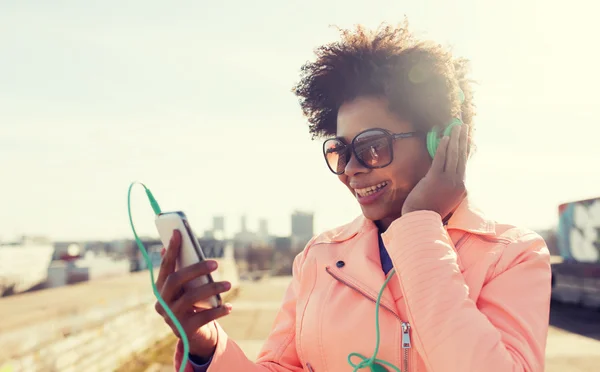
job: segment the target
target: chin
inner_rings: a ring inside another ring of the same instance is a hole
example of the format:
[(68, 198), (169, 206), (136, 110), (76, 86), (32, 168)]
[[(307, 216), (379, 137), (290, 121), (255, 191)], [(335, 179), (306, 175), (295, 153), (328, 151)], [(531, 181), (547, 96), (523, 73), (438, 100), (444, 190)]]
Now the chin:
[(364, 217), (372, 221), (381, 221), (386, 220), (390, 221), (394, 220), (402, 215), (402, 207), (404, 203), (404, 197), (400, 200), (384, 200), (380, 203), (368, 205), (360, 205)]
[[(403, 191), (404, 190), (393, 187), (386, 191), (376, 201), (368, 204), (362, 204), (357, 200), (361, 208), (363, 216), (367, 219), (373, 221), (392, 220), (401, 216), (402, 207), (408, 193)], [(348, 187), (355, 197), (354, 191), (347, 185)]]
[(387, 217), (390, 213), (379, 206), (362, 206), (361, 204), (361, 209), (364, 217), (372, 221), (376, 221), (381, 220)]

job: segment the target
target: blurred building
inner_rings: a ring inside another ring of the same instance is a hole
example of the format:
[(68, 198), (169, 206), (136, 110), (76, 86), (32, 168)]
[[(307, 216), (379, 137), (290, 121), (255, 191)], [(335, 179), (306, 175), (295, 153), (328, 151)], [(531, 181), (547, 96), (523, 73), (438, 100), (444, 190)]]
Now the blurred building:
[(280, 252), (287, 252), (291, 251), (292, 246), (292, 242), (290, 237), (275, 237), (273, 241), (274, 249), (275, 251)]
[(241, 232), (247, 232), (247, 216), (243, 215), (241, 218), (240, 224)]
[(314, 214), (306, 212), (299, 211), (295, 211), (291, 216), (292, 232), (290, 239), (291, 239), (291, 249), (294, 251), (299, 251), (303, 249), (308, 242), (312, 239), (314, 232)]
[(294, 211), (291, 217), (292, 231), (292, 236), (301, 237), (308, 237), (312, 238), (314, 231), (313, 226), (314, 214), (300, 211)]
[(258, 233), (259, 237), (265, 240), (268, 240), (269, 236), (268, 229), (268, 224), (267, 220), (263, 218), (259, 220), (259, 229)]
[(198, 242), (206, 258), (223, 258), (225, 255), (226, 248), (229, 244), (227, 241), (219, 239), (198, 239)]
[(222, 240), (226, 238), (225, 227), (225, 221), (224, 216), (219, 215), (217, 216), (213, 216), (212, 227), (209, 229), (204, 230), (203, 239), (209, 239), (207, 240), (213, 239)]
[(214, 216), (213, 219), (213, 230), (218, 231), (218, 230), (223, 231), (225, 231), (225, 226), (224, 217), (222, 216)]
[(237, 243), (245, 245), (252, 243), (256, 243), (260, 241), (259, 236), (254, 232), (249, 231), (247, 227), (247, 217), (242, 215), (240, 223), (241, 228), (239, 232), (235, 234), (233, 240)]

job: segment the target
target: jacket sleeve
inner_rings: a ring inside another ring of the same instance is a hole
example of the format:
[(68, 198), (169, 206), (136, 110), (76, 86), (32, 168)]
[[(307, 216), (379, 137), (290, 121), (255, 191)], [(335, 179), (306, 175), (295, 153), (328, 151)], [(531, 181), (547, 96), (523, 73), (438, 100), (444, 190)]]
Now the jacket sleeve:
[(208, 361), (202, 364), (198, 364), (194, 362), (190, 355), (189, 360), (189, 364), (191, 364), (193, 371), (194, 372), (207, 372), (210, 365), (210, 362), (212, 358)]
[(469, 297), (469, 289), (459, 268), (456, 251), (439, 215), (429, 210), (409, 213), (394, 221), (383, 237), (397, 272), (405, 298), (409, 320), (412, 326), (415, 346), (431, 372), (485, 371), (492, 372), (524, 371), (531, 372), (543, 372), (549, 316), (551, 287), (550, 255), (543, 238), (532, 232), (524, 232), (506, 244), (501, 251), (496, 252), (488, 277), (476, 302)]
[[(218, 339), (216, 349), (207, 372), (230, 372), (234, 371), (255, 372), (299, 372), (303, 370), (302, 365), (296, 350), (296, 297), (299, 291), (301, 267), (303, 263), (307, 249), (302, 252), (296, 256), (293, 263), (293, 278), (285, 293), (283, 301), (277, 315), (271, 332), (260, 352), (256, 362), (249, 360), (235, 341), (229, 338), (227, 334), (216, 321), (214, 322), (218, 331)], [(183, 343), (179, 340), (177, 344), (174, 359), (175, 372), (179, 370), (183, 357)], [(188, 362), (185, 372), (194, 372), (192, 365)], [(235, 303), (233, 309), (235, 313)]]

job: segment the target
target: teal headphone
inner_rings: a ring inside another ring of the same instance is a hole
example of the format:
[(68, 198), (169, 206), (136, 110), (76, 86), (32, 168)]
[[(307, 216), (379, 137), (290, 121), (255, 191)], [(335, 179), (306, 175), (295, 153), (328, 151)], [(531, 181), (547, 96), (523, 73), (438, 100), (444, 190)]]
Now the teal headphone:
[[(438, 127), (434, 127), (432, 130), (427, 133), (426, 142), (428, 151), (432, 159), (435, 154), (441, 140), (442, 136)], [(448, 136), (451, 134), (452, 128), (458, 125), (462, 125), (463, 123), (461, 118), (453, 118), (451, 122), (447, 125), (443, 131), (443, 136)], [(465, 98), (464, 92), (459, 89), (459, 100), (461, 104), (464, 102)]]

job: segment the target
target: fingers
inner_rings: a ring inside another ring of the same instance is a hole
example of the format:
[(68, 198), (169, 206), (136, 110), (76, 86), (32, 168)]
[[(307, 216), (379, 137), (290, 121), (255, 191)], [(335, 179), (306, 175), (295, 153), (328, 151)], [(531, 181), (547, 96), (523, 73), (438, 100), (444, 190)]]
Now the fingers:
[(463, 125), (458, 125), (453, 127), (451, 132), (448, 146), (446, 156), (446, 163), (444, 169), (445, 172), (452, 174), (456, 173), (458, 165), (459, 159), (459, 141), (462, 131)]
[(227, 303), (222, 306), (201, 311), (197, 313), (192, 316), (187, 324), (189, 328), (195, 330), (215, 320), (227, 315), (231, 313), (232, 309), (232, 305)]
[[(187, 292), (183, 292), (183, 286), (188, 282), (194, 279), (208, 274), (215, 270), (218, 266), (216, 262), (207, 260), (184, 268), (170, 275), (165, 281), (163, 286), (159, 291), (163, 300), (171, 309), (176, 314), (183, 314), (193, 309), (193, 304), (209, 298), (214, 295), (227, 291), (231, 288), (231, 284), (227, 282), (208, 283)], [(155, 311), (165, 317), (165, 310), (158, 300), (155, 304)]]
[[(232, 309), (232, 305), (228, 303), (219, 307), (200, 311), (190, 316), (180, 320), (180, 322), (186, 334), (190, 335), (194, 333), (199, 329), (209, 323), (231, 313)], [(165, 315), (164, 319), (167, 324), (172, 330), (176, 337), (180, 338), (179, 332), (172, 319)]]
[(442, 173), (444, 170), (444, 165), (446, 161), (446, 155), (449, 139), (450, 137), (444, 136), (440, 141), (432, 162), (431, 171), (438, 173)]
[(160, 269), (157, 280), (155, 284), (159, 291), (161, 290), (168, 276), (172, 274), (175, 271), (177, 259), (179, 257), (179, 253), (181, 245), (181, 234), (178, 230), (174, 230), (170, 241), (169, 246), (161, 261)]
[(172, 308), (173, 312), (178, 313), (185, 313), (194, 310), (194, 304), (201, 302), (206, 302), (213, 296), (229, 291), (231, 288), (231, 283), (224, 281), (220, 282), (210, 283), (186, 292), (180, 298), (176, 300)]
[(468, 129), (469, 129), (467, 125), (462, 125), (461, 130), (458, 148), (459, 157), (458, 155), (457, 175), (462, 179), (465, 177), (466, 169), (466, 165), (468, 157)]
[[(198, 329), (211, 322), (229, 314), (232, 312), (232, 304), (227, 303), (222, 306), (199, 311), (186, 316), (177, 315), (176, 311), (174, 314), (181, 324), (186, 334), (189, 335), (194, 334)], [(164, 321), (172, 330), (176, 337), (181, 338), (180, 334), (172, 319), (169, 316), (163, 315)]]
[[(178, 294), (183, 292), (183, 286), (192, 280), (211, 273), (212, 272), (217, 269), (218, 265), (216, 261), (212, 260), (206, 260), (181, 269), (174, 273), (171, 273), (167, 278), (162, 288), (161, 295), (165, 302), (169, 303), (175, 300)], [(201, 289), (207, 285), (204, 285), (197, 288)]]

